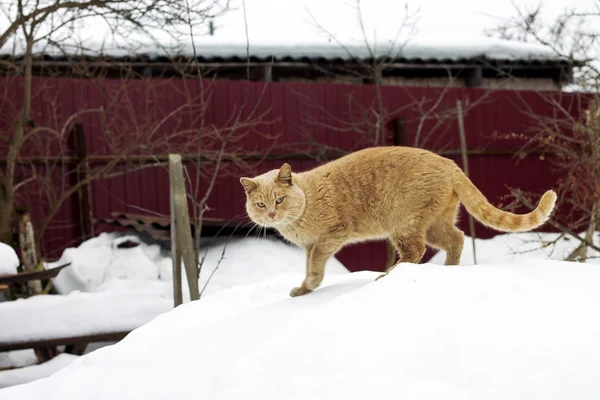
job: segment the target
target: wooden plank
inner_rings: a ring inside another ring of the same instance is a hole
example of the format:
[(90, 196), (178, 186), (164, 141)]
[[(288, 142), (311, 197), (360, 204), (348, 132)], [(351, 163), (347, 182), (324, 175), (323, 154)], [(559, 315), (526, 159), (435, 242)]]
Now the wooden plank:
[(68, 263), (48, 270), (41, 271), (27, 272), (17, 274), (9, 275), (0, 275), (0, 284), (9, 284), (21, 282), (27, 282), (33, 280), (47, 280), (56, 277), (61, 270), (68, 266), (72, 263)]
[(24, 340), (22, 341), (6, 342), (0, 343), (0, 352), (28, 349), (35, 348), (41, 349), (46, 348), (50, 348), (63, 345), (68, 346), (73, 346), (80, 345), (84, 343), (120, 341), (128, 335), (131, 331), (123, 331), (121, 332), (115, 332), (89, 335), (68, 337), (64, 337), (40, 340), (28, 341)]

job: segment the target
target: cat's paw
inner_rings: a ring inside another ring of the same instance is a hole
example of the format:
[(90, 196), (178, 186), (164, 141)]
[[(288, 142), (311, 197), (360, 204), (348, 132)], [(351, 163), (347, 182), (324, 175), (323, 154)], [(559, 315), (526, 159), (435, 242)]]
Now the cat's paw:
[(307, 294), (311, 292), (311, 290), (309, 290), (303, 286), (298, 287), (294, 288), (293, 288), (290, 293), (291, 298), (292, 297), (296, 297), (301, 296)]
[(376, 281), (388, 275), (387, 273), (384, 273), (380, 275), (375, 279)]

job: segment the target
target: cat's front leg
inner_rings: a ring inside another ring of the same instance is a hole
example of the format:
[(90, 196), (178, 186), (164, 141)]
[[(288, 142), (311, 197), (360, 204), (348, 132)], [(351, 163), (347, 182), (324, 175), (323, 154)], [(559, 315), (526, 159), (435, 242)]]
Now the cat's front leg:
[[(313, 243), (309, 245), (305, 246), (305, 264), (306, 262), (305, 269), (305, 273), (307, 277), (309, 273), (310, 257), (310, 255), (313, 247)], [(290, 294), (291, 297), (295, 297), (303, 295), (309, 293), (309, 291), (305, 291), (302, 286), (293, 288)]]
[(306, 276), (301, 286), (295, 288), (291, 290), (290, 295), (292, 297), (302, 296), (315, 290), (321, 283), (323, 279), (325, 265), (328, 259), (340, 248), (344, 241), (340, 238), (328, 238), (328, 239), (316, 242), (311, 248), (306, 248), (307, 259), (306, 272)]

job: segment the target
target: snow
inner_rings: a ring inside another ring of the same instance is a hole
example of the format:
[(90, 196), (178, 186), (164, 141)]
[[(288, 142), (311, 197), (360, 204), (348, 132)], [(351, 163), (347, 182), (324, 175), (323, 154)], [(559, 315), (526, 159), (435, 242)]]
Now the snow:
[[(526, 232), (512, 234), (498, 235), (490, 239), (477, 239), (475, 244), (478, 264), (520, 261), (532, 258), (558, 260), (565, 260), (570, 253), (578, 247), (580, 243), (577, 239), (566, 236), (560, 237), (556, 233)], [(472, 238), (465, 237), (464, 247), (461, 258), (461, 265), (474, 265)], [(589, 250), (587, 263), (600, 264), (600, 253)], [(439, 251), (428, 262), (434, 264), (443, 264), (445, 259), (445, 253)], [(593, 241), (600, 244), (600, 232), (595, 232)], [(579, 235), (585, 238), (585, 231)]]
[[(66, 249), (61, 257), (56, 263), (49, 263), (48, 267), (58, 266), (71, 261), (72, 265), (62, 270), (53, 282), (60, 294), (67, 294), (75, 291), (90, 292), (118, 292), (133, 289), (147, 288), (154, 292), (172, 295), (172, 264), (170, 252), (156, 243), (147, 243), (135, 234), (104, 233), (83, 243), (79, 247)], [(305, 265), (305, 254), (303, 250), (284, 243), (278, 239), (269, 237), (264, 239), (248, 238), (214, 239), (203, 245), (200, 253), (204, 259), (199, 281), (200, 288), (206, 287), (205, 293), (207, 294), (237, 285), (252, 283), (283, 274), (304, 271)], [(327, 263), (327, 273), (332, 275), (349, 273), (347, 269), (336, 259), (332, 258)], [(118, 244), (128, 240), (138, 242), (139, 246), (131, 248), (117, 248)], [(223, 246), (227, 246), (223, 260), (219, 263), (223, 253)], [(184, 287), (188, 284), (183, 273)], [(210, 276), (210, 285), (206, 285)]]
[(0, 313), (6, 322), (0, 332), (0, 342), (5, 343), (20, 341), (26, 338), (30, 340), (41, 340), (60, 337), (80, 336), (115, 332), (130, 331), (148, 322), (156, 316), (173, 308), (173, 298), (166, 293), (146, 288), (139, 290), (130, 289), (120, 292), (88, 293), (74, 292), (65, 296), (44, 295), (32, 297), (25, 300), (17, 300), (0, 304)]
[[(451, 35), (431, 36), (420, 35), (407, 41), (395, 42), (386, 41), (370, 43), (370, 49), (362, 42), (345, 42), (341, 45), (335, 42), (322, 42), (291, 41), (269, 42), (255, 41), (250, 43), (248, 50), (245, 41), (235, 41), (210, 38), (195, 38), (196, 53), (205, 58), (246, 58), (248, 53), (253, 57), (266, 61), (288, 59), (348, 59), (352, 58), (369, 59), (374, 55), (381, 57), (391, 55), (411, 61), (460, 61), (466, 59), (509, 60), (563, 60), (550, 48), (541, 45), (489, 38), (482, 35), (467, 37), (458, 37)], [(96, 56), (101, 54), (109, 57), (143, 56), (151, 60), (163, 57), (192, 56), (195, 50), (190, 40), (180, 39), (176, 41), (166, 38), (162, 41), (143, 41), (130, 46), (123, 42), (117, 42), (111, 46), (103, 42), (90, 41), (84, 50), (74, 46), (75, 51), (70, 52), (41, 45), (34, 51), (60, 57), (66, 54)], [(12, 47), (5, 46), (0, 54), (12, 53)]]
[(6, 244), (0, 242), (0, 275), (8, 275), (17, 273), (17, 267), (20, 265), (19, 260), (13, 248)]
[[(10, 322), (2, 325), (0, 332), (0, 342), (5, 343), (84, 335), (129, 331), (141, 326), (173, 308), (172, 267), (170, 252), (158, 243), (147, 243), (134, 233), (104, 233), (83, 243), (78, 247), (65, 250), (60, 260), (47, 264), (48, 268), (72, 262), (52, 281), (60, 295), (44, 295), (0, 304), (1, 320)], [(201, 252), (204, 259), (199, 285), (206, 295), (237, 286), (291, 273), (303, 273), (305, 266), (304, 251), (286, 244), (276, 238), (254, 239), (256, 238), (207, 240)], [(0, 372), (0, 387), (30, 381), (59, 369), (72, 360), (64, 358), (57, 362), (10, 371)], [(0, 369), (28, 366), (36, 363), (35, 356), (31, 350), (0, 353)], [(348, 274), (348, 270), (333, 257), (328, 263), (327, 276)], [(136, 248), (118, 248), (119, 243), (130, 241), (140, 243)], [(184, 301), (190, 301), (185, 274), (183, 280)]]
[(303, 278), (301, 273), (288, 274), (254, 283), (222, 290), (163, 314), (137, 330), (117, 344), (79, 358), (51, 377), (0, 391), (0, 399), (43, 397), (47, 399), (125, 399), (208, 398), (213, 400), (239, 398), (256, 399), (405, 399), (596, 399), (600, 397), (600, 321), (595, 317), (600, 299), (600, 268), (592, 264), (523, 259), (518, 263), (495, 262), (477, 266), (401, 265), (384, 278), (375, 282), (376, 272), (362, 272), (329, 277), (324, 286), (309, 295), (291, 299), (287, 292)]
[[(83, 243), (78, 248), (69, 248), (64, 251), (62, 256), (56, 263), (49, 263), (48, 267), (58, 266), (69, 262), (73, 265), (62, 270), (53, 282), (59, 292), (65, 294), (75, 290), (90, 292), (102, 290), (104, 285), (116, 280), (122, 280), (138, 282), (144, 282), (164, 280), (166, 271), (172, 268), (169, 254), (162, 251), (158, 244), (147, 244), (134, 234), (103, 233), (102, 234)], [(140, 244), (136, 247), (128, 248), (117, 248), (119, 244), (129, 240)]]
[(58, 356), (42, 364), (29, 366), (22, 368), (4, 371), (0, 371), (0, 389), (30, 382), (50, 376), (55, 372), (65, 367), (79, 357), (69, 354), (59, 354)]
[[(53, 281), (60, 295), (44, 295), (0, 304), (0, 314), (3, 320), (10, 321), (0, 332), (0, 342), (8, 343), (25, 340), (39, 340), (52, 338), (129, 331), (141, 326), (159, 315), (173, 308), (172, 264), (169, 251), (163, 249), (157, 244), (149, 244), (132, 234), (104, 233), (97, 237), (89, 240), (78, 247), (65, 250), (61, 259), (47, 266), (51, 267), (69, 262), (73, 263), (61, 271)], [(199, 283), (205, 295), (238, 285), (261, 281), (268, 278), (288, 273), (305, 271), (304, 251), (286, 244), (275, 238), (261, 239), (242, 239), (218, 240), (203, 247), (201, 254), (205, 257)], [(333, 257), (328, 263), (328, 275), (348, 274), (348, 270)], [(125, 241), (133, 241), (140, 244), (136, 247), (119, 249), (118, 244)], [(184, 300), (190, 301), (185, 278), (183, 284)]]
[(23, 367), (35, 364), (37, 363), (37, 359), (33, 350), (31, 348), (26, 350), (21, 350), (9, 352), (0, 353), (0, 371), (7, 369)]

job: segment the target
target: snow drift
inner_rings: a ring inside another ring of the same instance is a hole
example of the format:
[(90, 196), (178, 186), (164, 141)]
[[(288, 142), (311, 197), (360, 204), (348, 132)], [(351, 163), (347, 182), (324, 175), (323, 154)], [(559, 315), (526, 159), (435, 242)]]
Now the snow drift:
[(600, 399), (600, 320), (596, 317), (600, 300), (600, 269), (595, 265), (549, 261), (522, 260), (514, 263), (472, 266), (402, 265), (385, 278), (374, 282), (377, 273), (365, 272), (329, 277), (322, 288), (307, 296), (290, 299), (288, 291), (303, 275), (294, 273), (258, 283), (226, 289), (161, 315), (116, 344), (82, 357), (48, 378), (0, 391), (0, 398), (91, 399), (133, 399), (201, 398), (214, 400), (242, 398), (251, 399), (487, 399)]
[(0, 275), (8, 275), (17, 273), (17, 268), (19, 265), (19, 260), (13, 248), (4, 243), (0, 242)]
[[(75, 291), (90, 292), (117, 291), (119, 292), (146, 288), (155, 292), (159, 286), (164, 289), (164, 294), (172, 296), (172, 263), (170, 251), (159, 244), (147, 242), (135, 234), (104, 233), (83, 243), (78, 247), (65, 250), (60, 260), (47, 266), (54, 267), (71, 261), (72, 265), (62, 270), (53, 282), (60, 294), (67, 294)], [(304, 251), (274, 238), (269, 237), (264, 239), (242, 238), (206, 240), (200, 252), (204, 260), (199, 282), (200, 289), (206, 287), (205, 294), (242, 284), (254, 283), (283, 274), (304, 271)], [(327, 273), (333, 275), (349, 273), (347, 269), (335, 258), (331, 258), (327, 265)], [(138, 246), (130, 248), (119, 248), (119, 244), (126, 241), (137, 242)], [(184, 272), (183, 276), (183, 286), (188, 287)]]
[[(10, 321), (6, 324), (0, 323), (0, 342), (14, 342), (26, 338), (32, 340), (133, 330), (173, 308), (172, 264), (169, 251), (156, 243), (146, 242), (136, 235), (129, 233), (104, 233), (83, 243), (79, 247), (67, 249), (59, 261), (48, 264), (48, 268), (70, 262), (70, 266), (62, 270), (53, 282), (61, 295), (46, 295), (18, 301), (0, 303), (0, 321)], [(199, 284), (206, 295), (239, 285), (257, 282), (277, 276), (293, 273), (303, 273), (305, 266), (304, 251), (272, 238), (266, 239), (240, 239), (207, 241), (201, 250), (204, 261)], [(42, 366), (34, 366), (11, 371), (0, 371), (0, 388), (31, 381), (49, 375), (74, 360), (64, 356), (60, 361)], [(19, 352), (0, 353), (0, 369), (34, 364), (35, 360), (32, 349)], [(327, 276), (347, 274), (348, 270), (333, 257), (328, 263)], [(4, 265), (16, 266), (18, 262), (13, 250), (7, 246), (6, 257), (0, 258), (0, 262), (7, 261)], [(139, 246), (128, 248), (118, 247), (125, 241), (139, 242)], [(186, 280), (183, 274), (184, 300), (189, 300)]]

